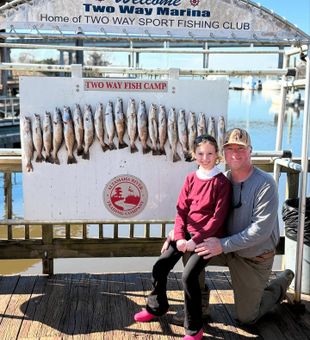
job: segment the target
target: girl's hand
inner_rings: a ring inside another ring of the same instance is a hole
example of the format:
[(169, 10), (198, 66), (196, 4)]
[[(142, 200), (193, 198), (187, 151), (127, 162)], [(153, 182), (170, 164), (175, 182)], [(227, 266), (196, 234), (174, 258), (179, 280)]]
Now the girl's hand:
[(163, 245), (161, 250), (161, 254), (163, 253), (168, 249), (170, 242), (174, 240), (174, 233), (173, 228), (169, 233)]
[(191, 239), (189, 241), (188, 239), (186, 246), (186, 250), (192, 252), (194, 251), (196, 247), (196, 243)]
[(185, 253), (187, 249), (186, 250), (187, 242), (185, 239), (180, 239), (182, 240), (177, 240), (176, 245), (178, 250), (181, 252)]

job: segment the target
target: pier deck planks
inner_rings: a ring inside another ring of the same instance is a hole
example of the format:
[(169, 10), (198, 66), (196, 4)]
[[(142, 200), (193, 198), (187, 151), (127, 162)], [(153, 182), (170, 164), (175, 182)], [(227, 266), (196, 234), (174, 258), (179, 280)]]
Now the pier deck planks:
[[(152, 286), (150, 273), (90, 274), (86, 273), (72, 274), (58, 274), (50, 277), (42, 275), (22, 276), (18, 275), (8, 276), (0, 276), (0, 332), (2, 339), (118, 339), (126, 340), (133, 339), (180, 339), (184, 334), (183, 327), (175, 325), (169, 322), (173, 314), (182, 308), (183, 298), (181, 278), (181, 273), (171, 272), (168, 281), (168, 293), (170, 308), (167, 315), (155, 321), (148, 323), (133, 323), (133, 315), (145, 305), (146, 297)], [(286, 301), (279, 305), (253, 326), (241, 327), (234, 318), (234, 300), (228, 270), (206, 272), (206, 282), (212, 290), (210, 300), (210, 316), (204, 324), (204, 339), (245, 339), (252, 338), (268, 340), (283, 339), (310, 339), (310, 295), (302, 295), (302, 301), (306, 308), (305, 313), (298, 313)]]

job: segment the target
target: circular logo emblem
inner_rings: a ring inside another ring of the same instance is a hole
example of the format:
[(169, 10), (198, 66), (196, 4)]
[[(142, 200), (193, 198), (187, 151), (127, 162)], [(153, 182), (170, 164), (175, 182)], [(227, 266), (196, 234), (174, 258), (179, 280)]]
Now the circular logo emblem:
[(120, 217), (126, 218), (135, 216), (141, 212), (142, 212), (147, 202), (147, 191), (146, 187), (142, 181), (138, 178), (134, 176), (130, 175), (119, 175), (108, 182), (105, 187), (103, 193), (103, 199), (105, 207), (114, 215)]

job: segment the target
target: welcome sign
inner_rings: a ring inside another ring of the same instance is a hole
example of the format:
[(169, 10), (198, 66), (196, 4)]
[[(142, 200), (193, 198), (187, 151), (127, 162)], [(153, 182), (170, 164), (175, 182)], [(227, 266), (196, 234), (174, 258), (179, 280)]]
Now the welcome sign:
[(14, 9), (6, 11), (6, 28), (38, 30), (52, 30), (72, 32), (80, 31), (105, 34), (134, 35), (141, 37), (179, 37), (232, 39), (284, 40), (300, 40), (309, 37), (295, 27), (266, 9), (247, 0), (103, 0), (35, 0), (18, 6), (18, 10)]

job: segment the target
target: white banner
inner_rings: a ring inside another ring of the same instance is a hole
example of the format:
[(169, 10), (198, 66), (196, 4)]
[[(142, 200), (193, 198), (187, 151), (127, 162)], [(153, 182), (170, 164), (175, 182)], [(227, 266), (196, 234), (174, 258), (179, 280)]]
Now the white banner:
[(268, 11), (248, 1), (224, 0), (34, 0), (29, 3), (18, 6), (18, 10), (14, 9), (6, 11), (6, 28), (10, 30), (12, 26), (15, 28), (39, 30), (75, 31), (93, 32), (111, 34), (127, 34), (142, 37), (149, 36), (158, 37), (162, 36), (193, 37), (228, 39), (288, 40), (300, 39), (307, 36), (284, 20)]

